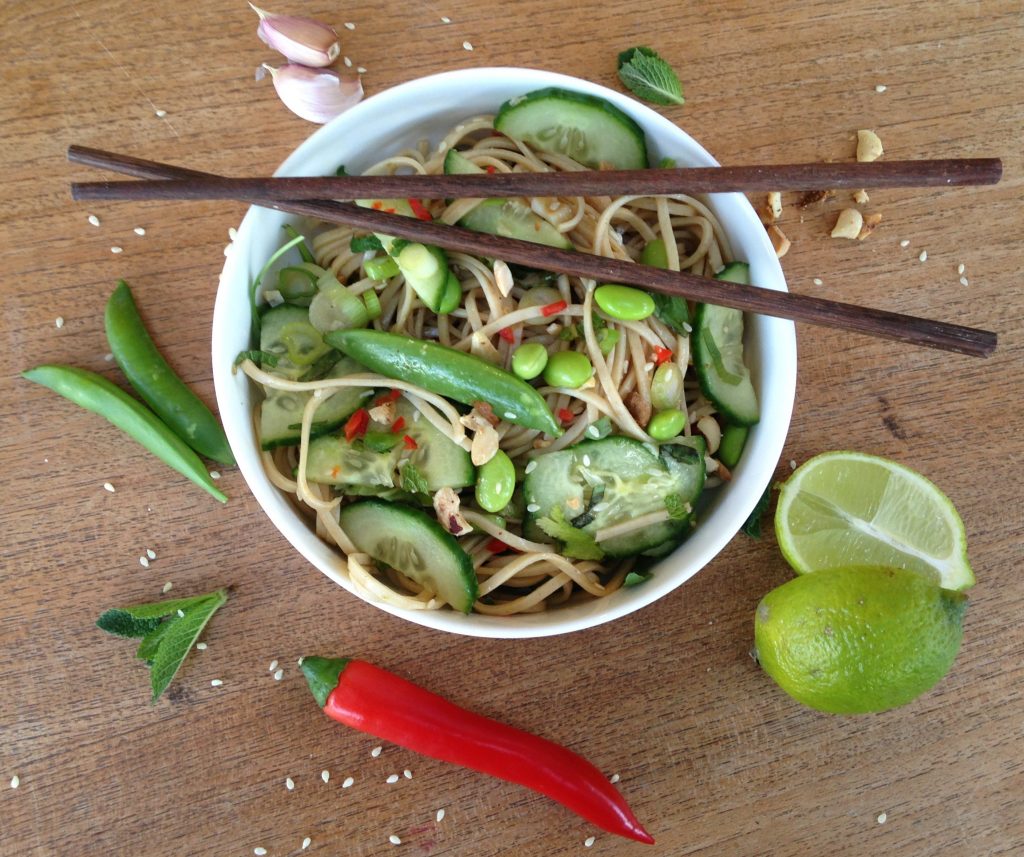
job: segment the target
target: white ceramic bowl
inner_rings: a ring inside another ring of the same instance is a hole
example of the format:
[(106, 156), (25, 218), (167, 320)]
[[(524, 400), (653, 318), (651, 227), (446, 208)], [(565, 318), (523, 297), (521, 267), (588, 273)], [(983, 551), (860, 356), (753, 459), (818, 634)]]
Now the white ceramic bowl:
[[(653, 578), (639, 586), (623, 589), (610, 596), (538, 614), (503, 617), (459, 614), (453, 611), (408, 611), (373, 602), (377, 607), (411, 621), (437, 629), (476, 636), (514, 638), (553, 635), (587, 628), (631, 613), (674, 590), (710, 562), (737, 533), (773, 476), (789, 425), (796, 381), (795, 327), (789, 322), (761, 316), (747, 319), (745, 351), (763, 414), (749, 435), (744, 454), (729, 483), (718, 489), (690, 538), (656, 566)], [(356, 174), (376, 161), (425, 137), (435, 142), (449, 129), (468, 116), (494, 112), (506, 99), (546, 86), (558, 86), (604, 97), (635, 119), (645, 130), (653, 164), (666, 155), (682, 166), (717, 166), (717, 162), (696, 141), (653, 110), (624, 95), (583, 80), (539, 70), (511, 68), (477, 68), (444, 73), (408, 82), (371, 97), (315, 132), (281, 165), (277, 175), (331, 175), (340, 163)], [(247, 212), (222, 273), (214, 313), (212, 345), (215, 388), (221, 417), (243, 476), (272, 522), (307, 560), (342, 587), (361, 598), (346, 577), (344, 562), (335, 549), (320, 541), (284, 495), (271, 484), (262, 468), (251, 416), (255, 391), (245, 375), (230, 371), (235, 355), (249, 347), (248, 287), (273, 250), (282, 243), (282, 224), (295, 218), (255, 206)], [(758, 217), (743, 194), (720, 194), (709, 200), (729, 237), (736, 257), (750, 262), (753, 281), (769, 289), (786, 290), (783, 273)]]

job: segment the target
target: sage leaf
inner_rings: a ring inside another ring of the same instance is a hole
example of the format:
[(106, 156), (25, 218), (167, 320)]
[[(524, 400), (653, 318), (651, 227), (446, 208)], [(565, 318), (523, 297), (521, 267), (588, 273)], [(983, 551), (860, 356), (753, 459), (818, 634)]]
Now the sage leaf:
[(226, 590), (219, 590), (199, 599), (187, 608), (177, 608), (185, 614), (168, 620), (169, 626), (160, 639), (152, 660), (151, 676), (152, 702), (156, 701), (173, 679), (200, 634), (213, 615), (227, 600)]

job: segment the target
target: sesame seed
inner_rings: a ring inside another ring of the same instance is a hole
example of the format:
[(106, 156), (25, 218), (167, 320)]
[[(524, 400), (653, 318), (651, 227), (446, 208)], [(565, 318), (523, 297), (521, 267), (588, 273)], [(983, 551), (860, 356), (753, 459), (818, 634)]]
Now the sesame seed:
[(13, 789), (17, 789), (20, 785), (20, 777), (17, 775), (13, 775), (10, 781), (10, 787)]
[(883, 812), (877, 816), (877, 822), (880, 824), (884, 824), (887, 819), (887, 813)]
[(167, 116), (167, 111), (163, 109), (155, 109), (155, 115), (159, 118), (163, 118)]
[(113, 254), (119, 254), (123, 252), (123, 248), (119, 246), (112, 246), (110, 249)]
[(442, 16), (440, 20), (444, 24), (448, 24), (452, 23), (450, 18), (446, 16)]
[(324, 769), (321, 773), (321, 778), (324, 783), (329, 783), (330, 774), (328, 770)]
[(620, 776), (618, 773), (614, 773), (609, 779), (610, 783), (614, 784), (619, 782), (620, 780)]
[(211, 686), (215, 687), (219, 687), (223, 685), (223, 681), (219, 679), (215, 679), (211, 680)]
[(398, 782), (399, 778), (399, 774), (392, 774), (387, 778), (386, 783), (391, 784)]
[(111, 353), (106, 353), (104, 356), (104, 360), (107, 362), (112, 362), (113, 360), (113, 354)]
[(268, 668), (268, 671), (272, 672), (277, 669), (278, 665), (278, 661), (275, 659), (276, 660), (272, 660)]
[(910, 242), (908, 239), (904, 239), (900, 241), (900, 245), (903, 249), (909, 246)]
[[(167, 581), (162, 588), (162, 592), (165, 593), (169, 592), (173, 588), (173, 584), (171, 581)], [(202, 645), (205, 649), (205, 644), (199, 644)]]
[(213, 470), (214, 471), (210, 471), (210, 477), (214, 480), (218, 480), (221, 478), (221, 474), (219, 471)]
[(134, 233), (139, 236), (145, 236), (146, 232), (145, 228), (141, 227), (135, 227), (133, 230)]
[(205, 642), (200, 642), (196, 644), (196, 649), (200, 651), (205, 651), (209, 645)]
[(183, 610), (178, 608), (177, 613), (177, 614), (179, 618), (184, 618), (185, 615)]
[(342, 788), (346, 789), (351, 787), (355, 782), (353, 777), (349, 776), (342, 783)]
[(396, 846), (401, 844), (401, 839), (396, 835), (393, 834), (389, 836), (389, 842)]
[(344, 58), (343, 56), (343, 62), (345, 66), (351, 68), (353, 64), (351, 59), (349, 57), (345, 56)]
[(815, 277), (812, 281), (815, 286), (819, 286), (823, 285), (823, 281), (821, 278)]
[(960, 263), (957, 269), (957, 273), (962, 276), (965, 272), (965, 265), (964, 263)]
[(536, 468), (538, 466), (538, 462), (536, 460), (532, 460), (527, 463), (524, 472), (525, 474), (529, 474), (533, 472)]
[(303, 663), (305, 657), (301, 656), (297, 659), (297, 665), (301, 667)]
[(473, 51), (474, 49), (472, 44), (468, 41), (464, 41), (462, 45), (463, 48), (467, 51)]
[(654, 366), (653, 362), (646, 362), (643, 367), (645, 372), (651, 372), (654, 367)]
[(529, 504), (526, 508), (528, 512), (532, 513), (536, 512), (540, 510), (540, 506), (537, 504)]
[(683, 322), (682, 326), (685, 332), (690, 333), (692, 332), (692, 327), (689, 323)]
[(515, 419), (516, 416), (513, 412), (507, 411), (503, 413), (504, 419), (511, 420)]
[(380, 746), (376, 746), (378, 747), (373, 748), (371, 752), (371, 756), (375, 758), (380, 756), (383, 748)]
[(584, 841), (584, 846), (588, 848), (592, 847), (596, 841), (596, 837), (592, 835), (588, 837)]
[(405, 769), (403, 772), (404, 777), (407, 779), (412, 779), (413, 775), (410, 769)]
[(96, 215), (90, 214), (87, 219), (89, 223), (95, 227), (100, 227), (100, 219)]
[(114, 493), (116, 489), (114, 487), (110, 482), (106, 482), (103, 484), (103, 488), (110, 493)]
[(875, 87), (875, 91), (878, 93), (882, 93), (887, 90), (887, 86), (883, 84), (877, 84)]
[(140, 556), (139, 561), (140, 565), (144, 568), (148, 568), (150, 564), (148, 558), (145, 556)]
[(959, 279), (960, 284), (965, 287), (969, 285), (969, 281), (968, 280), (965, 276), (961, 276)]
[(285, 782), (286, 789), (290, 791), (294, 789), (294, 782), (292, 778), (288, 777)]
[(591, 464), (591, 460), (589, 455), (585, 454), (582, 459), (582, 462), (584, 466), (589, 467)]
[(344, 25), (345, 28), (349, 30), (354, 30), (356, 26), (355, 23), (350, 22), (346, 22)]
[(439, 823), (444, 819), (446, 812), (444, 808), (442, 808), (437, 810), (436, 817), (436, 821)]
[(57, 329), (63, 328), (65, 321), (62, 316), (58, 316), (55, 320), (55, 325)]
[(238, 235), (237, 229), (234, 227), (229, 227), (228, 234), (229, 240), (233, 242), (233, 241), (237, 239)]
[(262, 857), (267, 854), (267, 850), (262, 847), (255, 847), (253, 850), (254, 855), (257, 855), (257, 857)]
[(923, 250), (922, 250), (918, 258), (920, 262), (924, 262), (926, 261), (928, 257), (927, 255), (927, 251)]
[(311, 843), (311, 838), (307, 836), (303, 839), (302, 844), (302, 850), (307, 849)]
[(273, 677), (275, 681), (279, 681), (283, 679), (284, 674), (284, 670), (279, 668), (274, 672)]
[(146, 552), (147, 558), (154, 561), (157, 557), (156, 553), (151, 549), (147, 549)]
[(357, 73), (361, 74), (365, 74), (367, 71), (366, 67), (360, 66), (356, 68)]
[(791, 470), (795, 470), (797, 466), (797, 463), (794, 458), (789, 461), (789, 465)]

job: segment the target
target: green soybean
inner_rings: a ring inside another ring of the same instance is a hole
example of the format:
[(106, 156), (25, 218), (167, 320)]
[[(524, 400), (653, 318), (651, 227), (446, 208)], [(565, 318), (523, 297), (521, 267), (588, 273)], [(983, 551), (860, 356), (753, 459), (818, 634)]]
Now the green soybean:
[(673, 408), (660, 411), (653, 416), (647, 427), (648, 435), (657, 440), (668, 440), (680, 434), (686, 424), (686, 414), (681, 410)]
[(651, 241), (646, 244), (641, 254), (640, 261), (643, 264), (663, 269), (668, 269), (668, 260), (666, 246), (664, 240), (659, 238)]
[(682, 398), (684, 387), (683, 372), (676, 363), (669, 361), (659, 366), (655, 372), (651, 385), (651, 402), (655, 409), (660, 410), (675, 408), (679, 405)]
[(515, 467), (505, 452), (498, 450), (491, 459), (478, 468), (475, 490), (476, 502), (488, 512), (496, 513), (505, 508), (511, 499), (516, 485)]
[(575, 389), (581, 387), (593, 374), (593, 367), (589, 359), (583, 353), (572, 351), (562, 351), (551, 355), (544, 370), (544, 380), (548, 385)]
[(522, 379), (531, 380), (539, 376), (544, 370), (548, 362), (548, 353), (545, 347), (539, 343), (528, 343), (518, 347), (512, 355), (511, 366), (513, 373)]
[(645, 319), (655, 312), (655, 301), (649, 294), (638, 289), (616, 284), (607, 284), (598, 287), (594, 293), (594, 298), (599, 307), (608, 315), (619, 320), (636, 321)]

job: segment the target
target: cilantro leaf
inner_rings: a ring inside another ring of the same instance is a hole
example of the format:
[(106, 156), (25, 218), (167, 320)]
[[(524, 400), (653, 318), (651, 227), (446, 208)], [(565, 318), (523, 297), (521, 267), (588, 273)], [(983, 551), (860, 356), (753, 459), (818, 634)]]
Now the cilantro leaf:
[(373, 234), (369, 235), (354, 236), (350, 241), (350, 249), (352, 253), (380, 250), (383, 250), (380, 240)]
[(566, 520), (561, 507), (556, 505), (548, 516), (537, 519), (536, 523), (545, 533), (563, 543), (563, 553), (568, 557), (597, 560), (603, 559), (604, 553), (591, 535), (575, 527)]
[(618, 59), (618, 71), (619, 77), (624, 86), (639, 97), (660, 105), (683, 104), (685, 100), (679, 78), (669, 64), (650, 48), (641, 46), (630, 49), (619, 54)]
[(127, 638), (135, 638), (144, 637), (160, 624), (159, 618), (150, 618), (144, 619), (136, 617), (123, 610), (112, 609), (105, 611), (98, 619), (95, 625), (108, 633)]
[(760, 539), (762, 535), (761, 528), (762, 522), (762, 518), (770, 503), (771, 491), (771, 486), (768, 486), (765, 491), (741, 529), (748, 536), (755, 539)]
[(401, 468), (400, 473), (402, 490), (417, 494), (425, 494), (429, 495), (429, 487), (426, 479), (414, 464), (407, 460)]
[(655, 306), (655, 316), (678, 335), (689, 336), (692, 329), (690, 323), (689, 309), (686, 300), (678, 296), (654, 292), (650, 292), (651, 296), (654, 300)]

